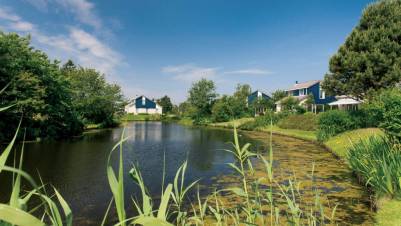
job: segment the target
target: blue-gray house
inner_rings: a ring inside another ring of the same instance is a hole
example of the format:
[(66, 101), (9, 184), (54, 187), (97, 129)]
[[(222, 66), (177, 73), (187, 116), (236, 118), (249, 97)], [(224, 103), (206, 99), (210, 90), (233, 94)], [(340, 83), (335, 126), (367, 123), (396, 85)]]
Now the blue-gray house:
[(148, 98), (142, 95), (136, 98), (129, 102), (129, 103), (126, 107), (125, 105), (125, 110), (127, 113), (140, 114), (162, 114), (162, 107), (155, 102), (155, 101)]
[[(248, 106), (249, 106), (253, 105), (256, 101), (267, 100), (269, 100), (271, 97), (266, 94), (262, 92), (257, 90), (258, 91), (256, 91), (252, 93), (248, 96), (247, 101)], [(255, 109), (255, 116), (258, 115), (262, 115), (265, 113), (267, 109), (262, 105), (258, 106), (259, 105), (254, 105)]]
[[(324, 90), (322, 89), (320, 80), (314, 80), (301, 83), (296, 82), (293, 86), (286, 90), (286, 93), (290, 96), (299, 100), (300, 105), (306, 106), (306, 101), (311, 94), (313, 97), (313, 104), (311, 104), (311, 111), (317, 112), (319, 107), (324, 112), (324, 106), (336, 100), (335, 96), (327, 96)], [(282, 111), (281, 100), (276, 103), (276, 111)]]

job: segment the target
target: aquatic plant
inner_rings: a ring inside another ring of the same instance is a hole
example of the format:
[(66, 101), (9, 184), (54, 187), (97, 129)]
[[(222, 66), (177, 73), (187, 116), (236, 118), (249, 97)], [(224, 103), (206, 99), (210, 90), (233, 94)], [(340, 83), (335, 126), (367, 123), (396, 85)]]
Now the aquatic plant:
[(347, 157), (351, 167), (357, 174), (361, 176), (366, 185), (370, 185), (378, 196), (382, 196), (401, 197), (401, 150), (400, 146), (396, 145), (387, 138), (378, 136), (373, 136), (366, 140), (362, 140), (352, 145), (348, 152)]
[[(0, 225), (25, 225), (34, 226), (45, 225), (45, 222), (51, 222), (51, 224), (56, 226), (63, 225), (72, 226), (72, 212), (67, 203), (57, 190), (57, 189), (53, 187), (54, 194), (50, 195), (46, 192), (46, 187), (43, 183), (39, 187), (31, 176), (22, 170), (24, 149), (24, 142), (22, 143), (20, 159), (18, 167), (6, 165), (10, 152), (13, 148), (19, 133), (22, 120), (21, 119), (12, 140), (2, 152), (0, 156), (0, 173), (11, 173), (13, 178), (11, 195), (8, 203), (0, 203)], [(25, 179), (31, 187), (31, 190), (23, 191), (21, 188), (22, 179)], [(0, 108), (0, 112), (8, 109), (12, 107), (12, 105)], [(59, 205), (51, 198), (55, 195)], [(61, 212), (58, 206), (61, 206), (64, 216), (62, 217)], [(31, 203), (36, 204), (32, 209), (29, 204)], [(0, 95), (5, 89), (7, 86), (0, 91)], [(36, 197), (36, 202), (32, 202)], [(40, 219), (35, 216), (41, 216)]]

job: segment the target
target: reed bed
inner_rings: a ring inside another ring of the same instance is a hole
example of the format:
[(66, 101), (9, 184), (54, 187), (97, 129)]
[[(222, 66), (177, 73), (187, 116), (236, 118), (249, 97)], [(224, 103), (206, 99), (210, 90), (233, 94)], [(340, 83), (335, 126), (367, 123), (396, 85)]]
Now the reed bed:
[(388, 196), (391, 198), (401, 198), (401, 146), (393, 142), (385, 136), (373, 136), (366, 140), (361, 140), (353, 145), (349, 150), (347, 157), (351, 167), (358, 175), (362, 177), (363, 181), (374, 190), (375, 194), (379, 197)]

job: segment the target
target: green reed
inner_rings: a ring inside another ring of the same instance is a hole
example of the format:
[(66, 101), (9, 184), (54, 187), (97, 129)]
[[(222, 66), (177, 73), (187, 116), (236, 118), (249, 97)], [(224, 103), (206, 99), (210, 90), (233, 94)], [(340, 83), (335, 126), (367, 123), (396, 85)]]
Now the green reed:
[[(19, 133), (22, 120), (20, 121), (14, 136), (11, 141), (3, 151), (0, 156), (0, 173), (11, 173), (13, 178), (11, 195), (8, 203), (0, 203), (0, 225), (5, 226), (11, 225), (34, 226), (39, 226), (44, 225), (49, 222), (54, 226), (65, 225), (69, 226), (72, 225), (72, 212), (67, 203), (57, 190), (53, 187), (54, 194), (52, 195), (48, 195), (44, 184), (38, 186), (31, 176), (22, 170), (24, 149), (24, 142), (22, 142), (20, 160), (18, 166), (7, 166), (6, 163), (9, 156), (16, 142)], [(23, 179), (26, 180), (31, 187), (31, 190), (26, 191), (22, 191), (21, 184)], [(39, 202), (36, 206), (30, 207), (30, 204), (35, 197)], [(11, 105), (4, 107), (0, 107), (0, 112), (5, 111), (15, 105)], [(1, 90), (0, 89), (0, 94), (4, 92), (8, 85)], [(58, 204), (53, 200), (54, 195), (57, 198)], [(62, 208), (64, 216), (62, 214), (58, 206), (58, 205)], [(41, 216), (40, 219), (35, 216)]]
[(377, 195), (380, 196), (401, 197), (401, 150), (400, 146), (393, 143), (385, 137), (375, 136), (377, 137), (371, 137), (367, 140), (362, 140), (354, 144), (349, 150), (347, 157), (351, 167), (358, 175), (360, 175), (367, 185), (371, 186)]

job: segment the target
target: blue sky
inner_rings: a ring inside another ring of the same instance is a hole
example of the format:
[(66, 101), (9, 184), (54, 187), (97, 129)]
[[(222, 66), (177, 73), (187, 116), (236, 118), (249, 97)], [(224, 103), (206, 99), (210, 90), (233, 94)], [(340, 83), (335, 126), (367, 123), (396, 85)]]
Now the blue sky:
[(83, 66), (94, 67), (106, 74), (108, 80), (119, 84), (128, 98), (143, 94), (153, 98), (169, 95), (175, 103), (185, 101), (191, 83), (203, 77), (215, 80), (219, 94), (231, 94), (237, 83), (249, 83), (254, 91), (258, 89), (269, 93), (277, 89), (283, 89), (293, 84), (296, 80), (303, 81), (323, 78), (328, 69), (328, 61), (357, 23), (365, 6), (373, 1), (363, 0), (339, 0), (279, 1), (196, 0), (99, 0), (0, 0), (0, 29), (7, 32), (16, 32), (22, 35), (31, 34), (33, 46), (48, 53), (51, 58), (64, 60), (71, 59)]

